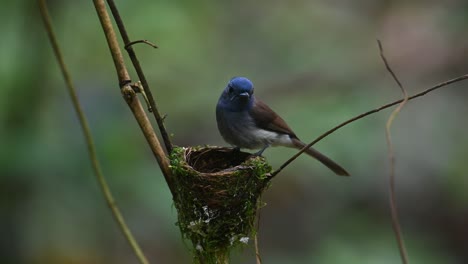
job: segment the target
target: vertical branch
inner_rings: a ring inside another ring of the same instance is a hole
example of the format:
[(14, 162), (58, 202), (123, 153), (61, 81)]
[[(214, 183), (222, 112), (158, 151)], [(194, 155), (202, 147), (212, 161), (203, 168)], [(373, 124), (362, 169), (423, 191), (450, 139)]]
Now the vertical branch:
[[(256, 264), (262, 264), (258, 240), (258, 235), (260, 223), (260, 211), (259, 213), (260, 206), (260, 202), (257, 203), (259, 204), (257, 207), (257, 218), (255, 232), (254, 241), (256, 260)], [(259, 201), (261, 200), (261, 196), (260, 195)]]
[(106, 38), (114, 63), (119, 81), (119, 85), (123, 86), (130, 83), (130, 78), (127, 70), (125, 66), (122, 54), (111, 22), (105, 6), (103, 1), (93, 0), (94, 4)]
[(80, 125), (84, 135), (88, 150), (89, 155), (94, 173), (99, 183), (101, 190), (108, 205), (114, 217), (125, 237), (131, 246), (134, 252), (141, 264), (148, 264), (147, 260), (127, 225), (119, 209), (116, 204), (109, 187), (104, 177), (98, 160), (94, 143), (91, 134), (87, 120), (83, 112), (80, 104), (70, 75), (66, 66), (53, 30), (50, 16), (48, 12), (45, 0), (38, 0), (41, 14), (48, 36), (50, 42), (64, 78), (72, 103), (78, 117)]
[(258, 229), (256, 234), (255, 232), (254, 242), (255, 246), (256, 263), (257, 264), (262, 264), (261, 256), (259, 251), (258, 238)]
[(390, 162), (389, 187), (389, 197), (391, 213), (392, 221), (392, 226), (394, 230), (398, 245), (401, 259), (403, 264), (408, 264), (408, 258), (406, 248), (403, 240), (401, 228), (399, 221), (395, 191), (395, 159), (393, 147), (391, 140), (391, 134), (390, 129), (394, 120), (399, 113), (403, 107), (409, 100), (408, 94), (395, 74), (389, 65), (384, 55), (383, 49), (380, 40), (377, 40), (379, 49), (380, 51), (380, 55), (385, 65), (387, 70), (391, 75), (401, 90), (404, 96), (403, 100), (394, 110), (391, 114), (387, 121), (386, 126), (386, 140), (388, 148), (388, 154)]
[(152, 126), (139, 100), (134, 91), (130, 86), (130, 80), (128, 72), (124, 64), (123, 57), (108, 13), (105, 5), (104, 0), (93, 0), (97, 14), (99, 18), (116, 68), (119, 81), (121, 87), (121, 91), (125, 99), (140, 127), (153, 153), (156, 158), (171, 192), (174, 197), (175, 193), (172, 181), (172, 176), (167, 158), (156, 135)]
[(170, 154), (172, 150), (172, 144), (169, 136), (165, 128), (164, 122), (164, 118), (161, 116), (151, 92), (150, 88), (142, 69), (139, 61), (137, 58), (132, 46), (132, 42), (131, 42), (120, 15), (118, 10), (113, 0), (107, 0), (107, 4), (108, 3), (119, 30), (125, 46), (133, 65), (142, 84), (145, 94), (146, 92), (151, 109), (156, 120), (162, 137), (167, 151)]

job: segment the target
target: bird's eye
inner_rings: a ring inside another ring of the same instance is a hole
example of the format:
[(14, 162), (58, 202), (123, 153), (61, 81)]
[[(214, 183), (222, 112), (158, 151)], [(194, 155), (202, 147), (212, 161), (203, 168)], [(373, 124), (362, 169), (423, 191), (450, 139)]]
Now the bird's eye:
[(230, 86), (229, 85), (228, 93), (231, 93), (229, 94), (233, 93), (233, 88)]

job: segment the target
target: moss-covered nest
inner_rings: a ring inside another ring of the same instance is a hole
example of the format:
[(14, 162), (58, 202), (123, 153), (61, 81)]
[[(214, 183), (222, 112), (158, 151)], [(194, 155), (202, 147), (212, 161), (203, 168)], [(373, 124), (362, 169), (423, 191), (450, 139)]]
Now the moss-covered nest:
[(194, 248), (194, 257), (195, 263), (226, 263), (231, 249), (240, 245), (247, 244), (254, 233), (254, 224), (260, 196), (268, 185), (268, 174), (272, 170), (264, 158), (229, 148), (211, 147), (179, 148), (174, 148), (171, 157), (171, 166), (173, 173), (174, 185), (176, 194), (174, 198), (175, 206), (178, 212), (178, 224), (184, 237), (191, 240)]

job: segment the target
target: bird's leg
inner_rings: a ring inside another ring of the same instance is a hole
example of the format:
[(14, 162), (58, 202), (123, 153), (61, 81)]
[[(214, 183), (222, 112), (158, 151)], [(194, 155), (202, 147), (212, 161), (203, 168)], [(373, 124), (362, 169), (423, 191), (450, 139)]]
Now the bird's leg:
[(240, 147), (237, 147), (237, 146), (233, 148), (232, 151), (235, 152), (240, 152)]
[(271, 145), (270, 144), (266, 144), (261, 150), (255, 153), (254, 154), (254, 155), (259, 156), (263, 155), (262, 154), (265, 150), (267, 148)]

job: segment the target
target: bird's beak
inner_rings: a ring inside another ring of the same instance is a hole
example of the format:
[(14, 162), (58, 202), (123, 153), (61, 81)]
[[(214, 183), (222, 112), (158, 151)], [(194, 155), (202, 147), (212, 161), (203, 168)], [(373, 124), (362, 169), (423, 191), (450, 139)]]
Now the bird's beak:
[(244, 98), (249, 98), (250, 96), (248, 92), (244, 92), (240, 94), (239, 93), (239, 97)]

